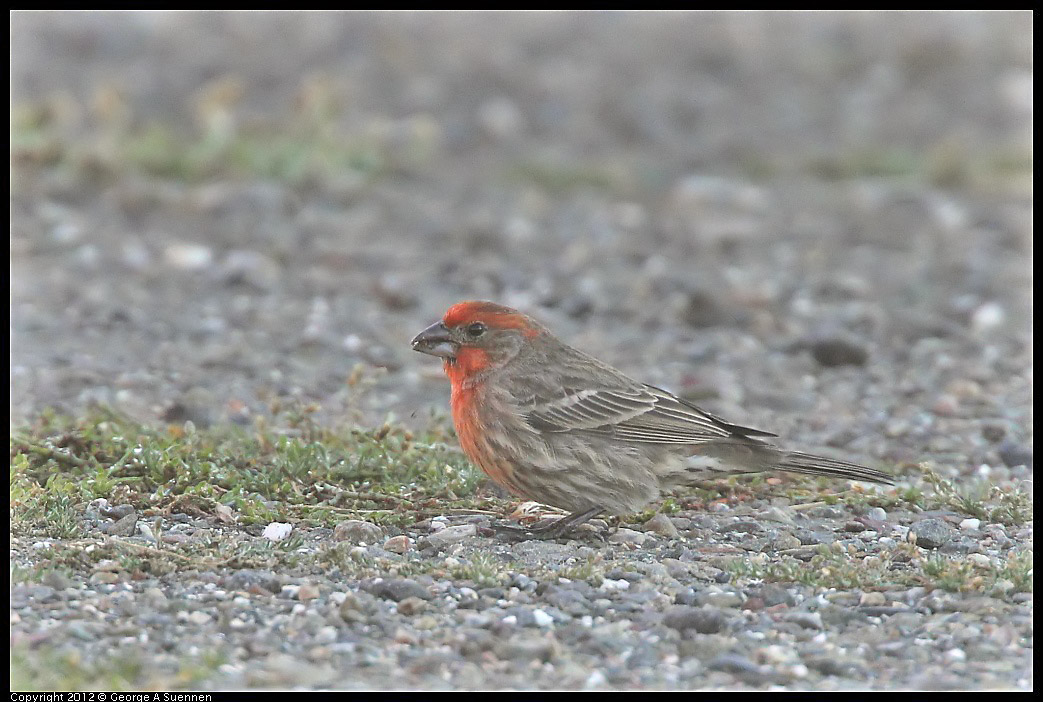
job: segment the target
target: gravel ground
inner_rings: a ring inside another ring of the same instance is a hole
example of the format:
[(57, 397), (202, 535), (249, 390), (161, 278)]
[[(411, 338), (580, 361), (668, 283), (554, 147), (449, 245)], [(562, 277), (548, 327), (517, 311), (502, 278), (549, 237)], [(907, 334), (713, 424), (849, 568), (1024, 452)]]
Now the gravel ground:
[[(378, 425), (389, 416), (415, 429), (444, 419), (448, 392), (436, 363), (409, 351), (409, 338), (461, 298), (489, 298), (532, 312), (568, 341), (650, 383), (671, 388), (729, 419), (893, 471), (912, 487), (922, 462), (954, 483), (1032, 492), (1032, 17), (1029, 13), (893, 14), (15, 14), (12, 20), (11, 410), (14, 427), (50, 406), (74, 415), (101, 404), (148, 424), (248, 425), (290, 399), (316, 403), (320, 422)], [(349, 523), (338, 535), (343, 561), (323, 568), (308, 560), (335, 536), (326, 529), (296, 530), (293, 545), (305, 564), (270, 572), (219, 567), (143, 575), (117, 559), (11, 586), (12, 643), (22, 647), (30, 687), (61, 685), (39, 672), (70, 654), (103, 670), (136, 651), (148, 661), (127, 679), (163, 687), (536, 688), (1032, 689), (1032, 614), (1031, 523), (845, 502), (793, 507), (783, 498), (759, 495), (667, 511), (640, 526), (596, 524), (578, 540), (506, 543), (457, 520), (426, 520), (404, 530)], [(12, 566), (40, 565), (53, 550), (104, 545), (96, 504), (78, 541), (12, 536)], [(941, 557), (967, 568), (967, 587), (885, 584), (906, 563)], [(258, 530), (175, 513), (168, 531), (188, 539), (266, 540)], [(819, 582), (777, 569), (796, 560), (824, 577)], [(854, 558), (865, 568), (844, 581), (839, 572)]]

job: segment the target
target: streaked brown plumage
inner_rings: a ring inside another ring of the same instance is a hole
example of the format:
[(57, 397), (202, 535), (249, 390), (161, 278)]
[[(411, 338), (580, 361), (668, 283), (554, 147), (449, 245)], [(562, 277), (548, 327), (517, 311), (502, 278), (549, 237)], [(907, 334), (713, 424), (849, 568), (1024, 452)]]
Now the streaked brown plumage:
[(518, 311), (489, 302), (471, 301), (455, 304), (440, 321), (419, 334), (412, 342), (414, 350), (442, 357), (451, 385), (451, 409), (463, 452), (493, 480), (520, 497), (568, 510), (571, 514), (553, 525), (549, 532), (556, 535), (602, 512), (619, 515), (638, 511), (665, 492), (713, 477), (770, 471), (783, 471), (891, 484), (889, 475), (854, 463), (777, 447), (766, 440), (775, 434), (730, 423), (662, 389), (635, 381), (608, 365), (559, 341), (542, 325)]

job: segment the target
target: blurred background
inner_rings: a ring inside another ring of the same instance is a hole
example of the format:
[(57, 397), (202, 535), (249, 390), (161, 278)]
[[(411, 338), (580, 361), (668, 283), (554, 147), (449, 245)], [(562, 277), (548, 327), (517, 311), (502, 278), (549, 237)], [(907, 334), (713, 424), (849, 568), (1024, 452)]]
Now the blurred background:
[(75, 413), (100, 404), (151, 423), (249, 423), (289, 403), (312, 405), (323, 422), (377, 424), (390, 417), (418, 427), (445, 417), (449, 392), (436, 360), (410, 352), (408, 340), (461, 298), (493, 299), (534, 314), (567, 341), (643, 380), (675, 390), (730, 419), (879, 461), (936, 460), (954, 470), (1031, 470), (1032, 16), (1028, 13), (46, 13), (11, 14), (11, 412), (15, 424), (48, 406)]

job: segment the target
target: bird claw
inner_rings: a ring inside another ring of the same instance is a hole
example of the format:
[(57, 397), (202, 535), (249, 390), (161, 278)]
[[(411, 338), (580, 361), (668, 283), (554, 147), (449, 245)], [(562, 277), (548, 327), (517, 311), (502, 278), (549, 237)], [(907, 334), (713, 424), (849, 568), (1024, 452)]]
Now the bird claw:
[(529, 528), (507, 524), (492, 524), (491, 528), (496, 536), (508, 541), (540, 540), (541, 539), (556, 538), (556, 535), (551, 534), (548, 529), (533, 528)]

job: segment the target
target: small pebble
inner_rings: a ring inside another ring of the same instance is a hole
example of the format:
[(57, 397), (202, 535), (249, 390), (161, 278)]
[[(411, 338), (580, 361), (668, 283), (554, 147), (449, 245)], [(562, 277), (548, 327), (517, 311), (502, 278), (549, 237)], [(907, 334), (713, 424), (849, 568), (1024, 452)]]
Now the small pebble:
[(347, 520), (336, 525), (333, 535), (334, 541), (345, 541), (358, 544), (370, 544), (377, 543), (383, 539), (383, 530), (377, 525), (361, 520)]
[(398, 602), (396, 608), (398, 613), (407, 616), (412, 616), (423, 611), (426, 608), (427, 604), (424, 600), (414, 596), (410, 596)]
[(266, 526), (262, 534), (263, 537), (271, 541), (276, 542), (281, 541), (288, 537), (293, 528), (292, 525), (286, 523), (272, 522)]
[(402, 535), (392, 537), (385, 541), (383, 548), (390, 552), (402, 554), (406, 553), (411, 547), (413, 542), (408, 536)]
[(968, 518), (961, 521), (959, 525), (959, 529), (966, 531), (978, 530), (981, 523), (979, 519), (973, 518)]
[(554, 619), (542, 609), (534, 609), (532, 613), (537, 626), (542, 627), (550, 627), (553, 623)]
[(477, 531), (476, 525), (472, 524), (464, 524), (466, 525), (450, 526), (430, 534), (423, 540), (424, 546), (430, 548), (443, 548), (449, 545), (457, 543), (476, 535)]
[(676, 605), (667, 609), (662, 622), (670, 628), (678, 630), (692, 629), (701, 634), (717, 634), (726, 628), (728, 619), (723, 610), (713, 607), (706, 606), (702, 607), (694, 607), (683, 605)]
[(813, 358), (823, 366), (832, 367), (847, 365), (863, 366), (867, 361), (869, 355), (865, 345), (856, 340), (842, 337), (834, 337), (815, 340), (811, 343), (810, 348)]
[(935, 518), (927, 518), (914, 523), (910, 528), (910, 534), (915, 536), (915, 543), (922, 548), (934, 549), (949, 543), (954, 537), (953, 530), (943, 520)]
[(648, 534), (630, 529), (621, 527), (608, 537), (609, 543), (624, 543), (639, 546), (643, 544), (650, 538)]
[(661, 513), (655, 515), (644, 524), (645, 531), (652, 532), (670, 538), (676, 538), (679, 534), (675, 525), (667, 515)]
[(872, 507), (867, 512), (867, 516), (870, 520), (884, 522), (887, 520), (887, 513), (882, 507)]
[(170, 265), (179, 269), (191, 271), (202, 270), (211, 265), (213, 258), (212, 250), (207, 246), (189, 243), (176, 243), (168, 246), (164, 251), (164, 259)]
[(206, 612), (197, 610), (189, 613), (187, 619), (190, 623), (201, 626), (209, 623), (212, 618), (210, 614)]
[(297, 592), (297, 599), (301, 601), (307, 601), (318, 598), (320, 594), (320, 590), (318, 586), (310, 583), (302, 583)]
[(119, 576), (117, 573), (106, 571), (101, 571), (93, 574), (90, 578), (91, 582), (103, 584), (116, 584), (119, 580)]
[(886, 604), (886, 598), (882, 592), (872, 591), (870, 592), (863, 592), (859, 600), (859, 606), (882, 606)]

